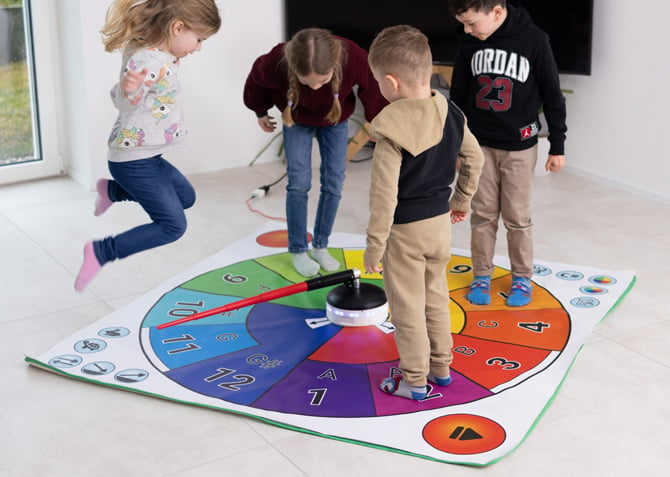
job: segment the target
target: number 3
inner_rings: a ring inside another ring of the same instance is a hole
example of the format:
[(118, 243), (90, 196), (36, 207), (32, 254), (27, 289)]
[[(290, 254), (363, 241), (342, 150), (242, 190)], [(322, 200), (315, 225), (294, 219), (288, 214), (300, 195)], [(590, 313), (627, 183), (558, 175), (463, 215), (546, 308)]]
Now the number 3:
[(521, 367), (521, 364), (515, 361), (508, 361), (507, 359), (500, 357), (496, 357), (490, 359), (486, 361), (486, 364), (490, 366), (496, 364), (500, 365), (502, 369), (507, 370), (517, 369)]

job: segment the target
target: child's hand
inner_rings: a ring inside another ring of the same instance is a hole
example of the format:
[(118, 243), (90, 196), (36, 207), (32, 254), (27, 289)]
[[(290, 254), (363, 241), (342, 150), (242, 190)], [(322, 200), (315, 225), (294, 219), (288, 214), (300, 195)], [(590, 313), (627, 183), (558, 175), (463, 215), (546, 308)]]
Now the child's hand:
[(273, 132), (276, 128), (276, 122), (272, 120), (275, 119), (271, 116), (267, 115), (260, 118), (258, 118), (258, 123), (263, 131), (268, 132)]
[(136, 92), (142, 85), (144, 81), (144, 79), (148, 72), (147, 67), (138, 72), (129, 69), (122, 77), (120, 83), (120, 87), (123, 92), (129, 94)]
[(545, 165), (545, 170), (548, 172), (558, 172), (564, 167), (566, 163), (564, 155), (549, 155), (549, 156)]
[(451, 222), (452, 224), (464, 221), (467, 217), (468, 216), (468, 212), (457, 211), (452, 209), (450, 213), (451, 217)]
[(379, 264), (373, 264), (366, 262), (364, 262), (364, 266), (366, 273), (380, 273), (383, 271), (383, 267)]

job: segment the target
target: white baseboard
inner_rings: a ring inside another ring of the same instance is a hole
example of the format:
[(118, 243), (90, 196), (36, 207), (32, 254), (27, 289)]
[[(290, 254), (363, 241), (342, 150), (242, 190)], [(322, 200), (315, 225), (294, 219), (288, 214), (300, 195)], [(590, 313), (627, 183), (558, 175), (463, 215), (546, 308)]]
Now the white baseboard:
[(596, 175), (591, 172), (569, 165), (566, 165), (565, 170), (567, 172), (587, 179), (597, 183), (630, 193), (666, 205), (670, 205), (670, 196), (653, 193), (641, 188), (620, 181)]

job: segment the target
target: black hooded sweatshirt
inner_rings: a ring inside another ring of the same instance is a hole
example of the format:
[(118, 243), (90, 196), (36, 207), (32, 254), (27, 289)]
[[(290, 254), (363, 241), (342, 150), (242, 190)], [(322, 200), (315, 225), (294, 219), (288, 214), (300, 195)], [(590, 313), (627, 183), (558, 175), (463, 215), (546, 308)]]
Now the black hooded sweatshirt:
[(537, 144), (537, 135), (541, 128), (537, 113), (542, 105), (549, 131), (550, 154), (563, 155), (566, 128), (566, 114), (565, 101), (561, 91), (557, 67), (551, 50), (548, 36), (533, 23), (527, 11), (507, 4), (508, 15), (502, 25), (486, 40), (482, 41), (464, 33), (460, 41), (455, 62), (450, 93), (450, 97), (465, 113), (471, 130), (481, 145), (504, 150), (524, 150)]

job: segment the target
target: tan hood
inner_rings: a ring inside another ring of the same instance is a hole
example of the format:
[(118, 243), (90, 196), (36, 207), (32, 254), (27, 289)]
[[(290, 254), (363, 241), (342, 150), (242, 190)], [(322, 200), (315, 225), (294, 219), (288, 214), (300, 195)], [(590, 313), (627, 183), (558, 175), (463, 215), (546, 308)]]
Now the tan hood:
[[(448, 109), (447, 99), (440, 93), (433, 91), (431, 98), (421, 99), (403, 99), (392, 102), (384, 109), (384, 114), (376, 117), (372, 122), (372, 135), (377, 138), (386, 137), (403, 149), (415, 156), (436, 145), (442, 138), (444, 125)], [(406, 131), (418, 131), (418, 134), (409, 135)]]

